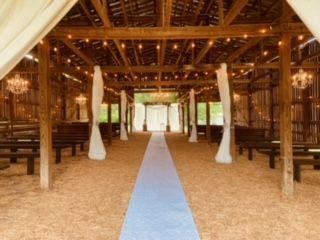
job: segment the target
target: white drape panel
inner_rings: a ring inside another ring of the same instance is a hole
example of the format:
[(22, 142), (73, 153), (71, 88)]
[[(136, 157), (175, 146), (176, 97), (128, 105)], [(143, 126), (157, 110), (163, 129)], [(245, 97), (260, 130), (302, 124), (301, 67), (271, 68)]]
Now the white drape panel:
[(121, 90), (121, 116), (120, 133), (120, 140), (124, 140), (124, 141), (128, 140), (128, 138), (126, 129), (125, 125), (126, 117), (127, 101), (126, 92), (123, 90)]
[(134, 123), (134, 127), (136, 131), (141, 131), (143, 130), (143, 126), (145, 115), (145, 106), (141, 103), (135, 103), (135, 112)]
[(319, 26), (320, 20), (320, 1), (318, 0), (287, 0), (288, 3), (294, 10), (304, 23), (315, 37), (317, 38), (318, 42), (320, 42), (320, 24)]
[(215, 157), (216, 161), (220, 163), (231, 163), (232, 159), (230, 153), (230, 134), (231, 112), (231, 101), (230, 96), (228, 79), (227, 70), (227, 65), (223, 62), (220, 69), (216, 71), (217, 75), (218, 84), (219, 92), (221, 100), (223, 110), (224, 120), (223, 136), (221, 141), (220, 144), (219, 149)]
[(105, 160), (106, 156), (106, 152), (102, 139), (99, 127), (99, 122), (100, 110), (103, 99), (104, 91), (103, 81), (100, 66), (95, 66), (94, 69), (93, 83), (92, 90), (92, 127), (90, 141), (89, 149), (89, 153), (88, 155), (90, 159), (97, 160)]
[(191, 89), (190, 94), (189, 92), (190, 102), (189, 104), (190, 108), (190, 121), (192, 128), (191, 133), (189, 138), (189, 142), (197, 142), (197, 134), (195, 114), (195, 95), (194, 89)]
[(1, 38), (0, 43), (0, 79), (2, 79), (40, 40), (46, 36), (49, 32), (67, 13), (74, 5), (78, 0), (0, 0), (0, 34)]
[(167, 107), (164, 105), (149, 105), (147, 108), (147, 122), (148, 130), (151, 131), (164, 131), (166, 130), (167, 118)]
[(179, 113), (179, 104), (177, 103), (172, 103), (169, 109), (169, 117), (170, 127), (171, 132), (179, 132), (180, 130)]

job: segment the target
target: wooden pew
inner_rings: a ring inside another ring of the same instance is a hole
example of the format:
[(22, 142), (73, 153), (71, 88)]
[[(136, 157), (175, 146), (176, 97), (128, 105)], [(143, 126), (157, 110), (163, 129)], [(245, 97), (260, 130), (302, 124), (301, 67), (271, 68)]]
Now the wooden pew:
[(301, 182), (301, 166), (304, 165), (313, 165), (314, 167), (317, 166), (319, 167), (320, 165), (320, 159), (307, 159), (295, 158), (293, 159), (294, 171), (294, 180), (298, 182)]
[[(298, 150), (300, 149), (294, 149), (293, 152), (293, 157), (312, 157), (315, 159), (319, 159), (320, 157), (320, 151), (311, 151), (310, 149), (306, 150), (304, 149)], [(269, 165), (271, 169), (274, 169), (275, 167), (275, 160), (276, 156), (280, 156), (280, 149), (276, 149), (278, 150), (265, 150), (259, 151), (269, 156)], [(319, 149), (320, 149), (320, 148), (316, 148)], [(315, 147), (314, 149), (316, 149)]]
[(0, 152), (0, 159), (5, 159), (16, 158), (16, 159), (20, 158), (27, 159), (27, 175), (33, 175), (34, 173), (34, 164), (35, 158), (41, 157), (39, 152), (7, 152), (9, 153), (4, 152)]

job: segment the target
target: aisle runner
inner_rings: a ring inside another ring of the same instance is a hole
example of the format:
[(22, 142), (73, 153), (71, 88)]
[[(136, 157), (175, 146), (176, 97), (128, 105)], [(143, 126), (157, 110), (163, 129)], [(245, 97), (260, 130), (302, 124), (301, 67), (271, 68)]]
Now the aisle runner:
[(126, 216), (125, 222), (122, 229), (120, 240), (200, 240), (189, 206), (186, 201), (183, 190), (165, 140), (164, 133), (153, 133), (147, 149), (144, 158)]

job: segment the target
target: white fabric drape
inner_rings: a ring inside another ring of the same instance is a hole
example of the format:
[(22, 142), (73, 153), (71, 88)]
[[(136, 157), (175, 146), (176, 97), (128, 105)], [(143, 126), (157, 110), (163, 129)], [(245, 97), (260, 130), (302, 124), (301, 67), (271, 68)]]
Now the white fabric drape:
[(89, 153), (88, 155), (90, 159), (97, 160), (105, 160), (106, 156), (106, 152), (102, 139), (99, 127), (99, 122), (100, 110), (103, 99), (104, 91), (103, 81), (100, 66), (95, 66), (94, 69), (93, 83), (92, 90), (92, 127), (90, 141), (89, 149)]
[(147, 108), (147, 122), (148, 130), (151, 131), (164, 131), (166, 130), (167, 116), (167, 107), (164, 105), (149, 105)]
[(319, 24), (320, 20), (320, 1), (318, 0), (287, 0), (288, 3), (294, 10), (300, 18), (320, 43), (320, 28)]
[(230, 163), (232, 162), (232, 158), (230, 154), (230, 135), (231, 113), (231, 102), (229, 89), (229, 85), (227, 71), (227, 67), (225, 63), (222, 63), (220, 69), (216, 71), (217, 75), (218, 84), (219, 92), (221, 100), (223, 110), (224, 120), (223, 136), (221, 141), (220, 144), (219, 149), (215, 157), (216, 161), (220, 163)]
[(123, 90), (121, 90), (121, 116), (120, 133), (120, 140), (124, 140), (124, 141), (128, 140), (128, 138), (126, 129), (125, 125), (126, 117), (127, 101), (126, 92)]
[(195, 113), (196, 115), (195, 108), (196, 108), (195, 103), (195, 94), (194, 89), (191, 89), (190, 94), (189, 92), (190, 102), (189, 104), (190, 108), (190, 122), (192, 127), (191, 132), (189, 139), (189, 142), (197, 142), (197, 133), (196, 124), (196, 120)]
[(46, 36), (49, 32), (67, 13), (74, 5), (78, 0), (1, 0), (0, 7), (0, 34), (1, 38), (0, 43), (0, 80), (26, 55), (40, 40)]

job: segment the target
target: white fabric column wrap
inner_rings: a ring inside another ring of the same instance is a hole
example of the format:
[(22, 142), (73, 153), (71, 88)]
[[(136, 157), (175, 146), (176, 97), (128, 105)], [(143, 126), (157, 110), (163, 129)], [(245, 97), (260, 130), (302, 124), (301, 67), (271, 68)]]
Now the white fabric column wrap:
[(320, 1), (318, 0), (287, 0), (288, 3), (294, 10), (300, 18), (320, 43), (320, 24), (319, 26), (320, 18)]
[(47, 35), (52, 28), (61, 20), (74, 5), (78, 0), (1, 0), (0, 7), (0, 34), (1, 38), (0, 43), (0, 79), (1, 79), (43, 38)]
[(219, 149), (215, 157), (216, 161), (220, 163), (227, 163), (227, 164), (232, 162), (232, 158), (230, 154), (230, 135), (231, 113), (231, 102), (229, 88), (228, 78), (227, 71), (227, 67), (225, 63), (222, 63), (220, 69), (216, 71), (217, 75), (218, 84), (219, 92), (222, 104), (224, 119), (223, 137), (220, 143)]
[(124, 141), (128, 140), (127, 132), (126, 130), (125, 123), (126, 117), (127, 101), (126, 92), (123, 90), (121, 90), (121, 96), (120, 94), (121, 100), (121, 115), (120, 132), (120, 140), (124, 140)]
[(191, 132), (189, 139), (189, 142), (197, 142), (197, 133), (196, 124), (195, 107), (195, 94), (194, 89), (191, 89), (190, 94), (190, 104), (189, 102), (190, 110), (190, 122), (192, 127)]
[(90, 159), (97, 160), (105, 160), (106, 158), (106, 151), (102, 139), (99, 127), (99, 122), (100, 110), (103, 99), (104, 89), (102, 75), (101, 71), (100, 66), (95, 66), (94, 69), (93, 83), (92, 90), (92, 127), (90, 141), (89, 149), (89, 153), (88, 155)]

